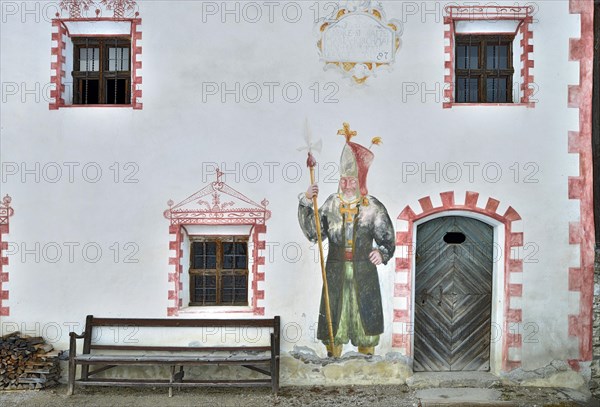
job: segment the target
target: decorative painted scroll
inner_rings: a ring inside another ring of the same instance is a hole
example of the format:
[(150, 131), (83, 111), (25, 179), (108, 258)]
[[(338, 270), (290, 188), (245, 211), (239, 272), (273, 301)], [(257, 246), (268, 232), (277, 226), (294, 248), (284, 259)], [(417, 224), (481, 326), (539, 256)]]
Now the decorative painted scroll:
[(364, 1), (359, 4), (352, 6), (348, 4), (334, 12), (330, 17), (323, 19), (318, 22), (320, 38), (317, 44), (321, 60), (326, 64), (324, 69), (334, 68), (340, 70), (346, 77), (350, 77), (356, 84), (363, 84), (371, 76), (376, 76), (376, 71), (383, 66), (390, 70), (395, 61), (396, 55), (400, 45), (401, 23), (395, 20), (387, 20), (380, 2), (375, 6), (371, 6), (371, 1)]

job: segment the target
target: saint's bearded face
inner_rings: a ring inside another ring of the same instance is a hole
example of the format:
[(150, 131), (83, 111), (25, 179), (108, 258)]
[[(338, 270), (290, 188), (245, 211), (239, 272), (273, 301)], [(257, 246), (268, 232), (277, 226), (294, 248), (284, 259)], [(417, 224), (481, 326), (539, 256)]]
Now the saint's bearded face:
[(348, 199), (352, 199), (357, 197), (358, 183), (358, 179), (355, 177), (341, 177), (339, 184), (340, 190), (344, 198)]

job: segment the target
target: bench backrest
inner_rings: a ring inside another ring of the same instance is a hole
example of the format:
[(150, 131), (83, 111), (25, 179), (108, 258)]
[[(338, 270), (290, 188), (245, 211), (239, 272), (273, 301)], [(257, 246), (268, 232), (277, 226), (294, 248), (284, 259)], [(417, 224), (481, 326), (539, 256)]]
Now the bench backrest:
[[(83, 345), (83, 353), (87, 354), (92, 350), (137, 350), (160, 351), (223, 351), (236, 349), (252, 351), (273, 351), (274, 347), (278, 350), (280, 338), (280, 317), (253, 319), (186, 319), (164, 318), (98, 318), (88, 314), (86, 318), (85, 333)], [(233, 346), (226, 345), (220, 346), (155, 346), (135, 345), (110, 345), (92, 344), (92, 332), (95, 327), (150, 327), (173, 328), (205, 328), (212, 327), (216, 328), (237, 327), (268, 328), (272, 330), (271, 337), (271, 346), (241, 346), (237, 344)]]

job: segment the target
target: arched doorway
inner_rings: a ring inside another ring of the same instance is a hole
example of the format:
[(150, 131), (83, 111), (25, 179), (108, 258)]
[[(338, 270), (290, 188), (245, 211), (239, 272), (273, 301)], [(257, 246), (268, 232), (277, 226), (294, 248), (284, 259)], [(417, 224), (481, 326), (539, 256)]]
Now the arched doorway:
[(416, 237), (414, 308), (414, 371), (488, 371), (490, 367), (490, 349), (494, 245), (494, 230), (492, 226), (476, 219), (460, 216), (442, 216), (418, 225)]

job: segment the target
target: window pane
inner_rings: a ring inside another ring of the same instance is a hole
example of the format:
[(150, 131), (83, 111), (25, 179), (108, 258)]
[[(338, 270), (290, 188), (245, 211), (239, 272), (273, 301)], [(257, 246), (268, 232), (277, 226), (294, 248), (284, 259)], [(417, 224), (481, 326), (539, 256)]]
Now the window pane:
[(478, 45), (456, 45), (456, 57), (457, 69), (478, 69)]
[(223, 268), (226, 269), (233, 269), (234, 267), (234, 257), (236, 256), (230, 255), (225, 255), (223, 259)]
[(205, 242), (205, 253), (211, 255), (215, 255), (216, 257), (216, 253), (217, 243), (215, 242)]
[(478, 78), (460, 77), (457, 80), (457, 90), (456, 101), (462, 103), (474, 103), (478, 102)]
[(223, 304), (227, 303), (231, 304), (236, 303), (247, 303), (247, 275), (223, 275), (221, 278), (221, 303)]
[(79, 71), (86, 72), (97, 72), (100, 70), (99, 55), (100, 55), (99, 48), (80, 48), (80, 66)]
[(469, 61), (470, 63), (469, 68), (472, 69), (478, 69), (479, 67), (479, 54), (478, 56), (479, 47), (477, 46), (470, 46), (469, 49)]
[(216, 290), (217, 283), (215, 275), (206, 275), (205, 278), (206, 283), (205, 284), (207, 288)]
[(99, 80), (89, 80), (91, 79), (86, 80), (84, 79), (79, 82), (81, 99), (81, 104), (99, 104)]
[(235, 276), (231, 275), (224, 275), (221, 279), (221, 303), (231, 303), (234, 301), (235, 283)]
[(202, 255), (198, 255), (193, 257), (193, 261), (192, 268), (195, 269), (204, 269), (205, 267), (204, 257)]
[(204, 248), (205, 242), (192, 242), (192, 269), (204, 269), (205, 267)]
[(221, 304), (232, 304), (234, 301), (234, 294), (233, 290), (229, 289), (223, 289), (221, 293)]
[(234, 301), (237, 303), (247, 303), (247, 297), (246, 290), (236, 290), (235, 293), (235, 297)]
[(194, 296), (193, 301), (205, 304), (216, 303), (216, 276), (212, 275), (202, 275), (198, 276), (194, 276)]
[(223, 245), (223, 252), (225, 255), (229, 255), (233, 254), (233, 250), (234, 244), (235, 243), (225, 242), (221, 245)]
[(235, 280), (235, 276), (233, 275), (223, 275), (221, 278), (222, 288), (225, 289), (232, 289), (234, 288)]
[(235, 263), (235, 268), (238, 269), (246, 269), (247, 267), (247, 260), (246, 256), (236, 256)]
[(192, 253), (195, 255), (202, 255), (204, 252), (204, 242), (193, 242), (192, 245)]
[(465, 69), (466, 63), (465, 59), (466, 55), (466, 46), (461, 45), (457, 45), (456, 48), (456, 67), (459, 69)]
[(128, 104), (131, 102), (127, 98), (127, 79), (110, 79), (106, 81), (106, 85), (107, 84), (105, 93), (106, 95), (106, 104)]
[(486, 84), (486, 94), (488, 102), (498, 102), (500, 103), (507, 102), (507, 80), (506, 76), (501, 78), (488, 78)]
[(239, 243), (235, 243), (235, 254), (240, 255), (246, 255), (247, 251), (247, 243), (245, 242), (237, 242)]
[(247, 303), (247, 275), (236, 275), (235, 278), (235, 297), (234, 302), (240, 302)]
[(508, 45), (487, 45), (486, 64), (486, 69), (508, 69)]
[(109, 71), (129, 71), (129, 48), (109, 48)]
[(206, 269), (216, 269), (216, 255), (206, 255), (205, 261), (206, 267)]

